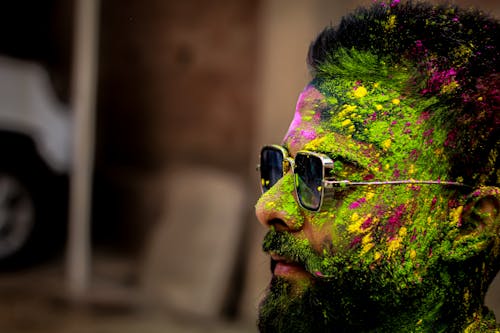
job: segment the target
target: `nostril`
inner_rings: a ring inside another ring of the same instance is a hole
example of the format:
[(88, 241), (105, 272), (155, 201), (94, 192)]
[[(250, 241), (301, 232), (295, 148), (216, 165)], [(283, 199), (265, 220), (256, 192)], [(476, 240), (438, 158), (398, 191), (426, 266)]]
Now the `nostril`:
[(276, 219), (271, 219), (268, 223), (269, 226), (273, 226), (274, 227), (276, 231), (289, 231), (289, 227), (288, 226), (283, 220), (275, 218)]

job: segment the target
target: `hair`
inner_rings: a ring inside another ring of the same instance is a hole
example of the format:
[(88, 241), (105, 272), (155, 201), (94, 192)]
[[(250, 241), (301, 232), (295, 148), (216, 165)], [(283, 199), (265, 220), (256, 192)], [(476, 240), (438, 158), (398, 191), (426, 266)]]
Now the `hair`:
[[(472, 9), (462, 9), (450, 4), (433, 5), (428, 3), (410, 1), (402, 4), (397, 0), (390, 2), (376, 2), (369, 9), (361, 8), (343, 18), (338, 27), (327, 27), (310, 46), (306, 62), (314, 79), (333, 80), (338, 72), (330, 69), (342, 65), (342, 59), (358, 52), (372, 55), (381, 63), (393, 66), (410, 64), (413, 69), (410, 80), (406, 82), (420, 98), (437, 98), (443, 107), (438, 109), (434, 118), (438, 120), (440, 125), (446, 126), (447, 136), (443, 147), (451, 166), (450, 176), (454, 178), (461, 177), (467, 183), (474, 186), (500, 184), (499, 158), (500, 90), (500, 75), (497, 71), (500, 58), (498, 47), (499, 35), (499, 21), (478, 10)], [(343, 67), (347, 71), (360, 71), (376, 80), (378, 76), (388, 74), (375, 68), (371, 71), (364, 66), (352, 69)]]

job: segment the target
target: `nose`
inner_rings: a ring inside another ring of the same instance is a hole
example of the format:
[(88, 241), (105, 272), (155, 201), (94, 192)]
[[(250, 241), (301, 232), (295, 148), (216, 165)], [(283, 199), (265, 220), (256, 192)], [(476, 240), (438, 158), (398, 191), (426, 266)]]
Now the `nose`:
[(255, 206), (257, 218), (261, 224), (268, 228), (272, 226), (278, 231), (289, 231), (291, 232), (298, 231), (304, 226), (304, 216), (302, 210), (295, 199), (293, 178), (291, 174), (287, 174), (282, 178), (268, 191), (262, 195)]

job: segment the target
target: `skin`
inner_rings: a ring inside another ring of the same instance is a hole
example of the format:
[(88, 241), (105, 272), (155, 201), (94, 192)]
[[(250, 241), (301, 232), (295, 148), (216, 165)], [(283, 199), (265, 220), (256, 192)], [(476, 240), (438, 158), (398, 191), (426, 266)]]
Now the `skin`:
[[(322, 292), (326, 305), (321, 318), (329, 328), (348, 331), (356, 326), (356, 332), (393, 332), (484, 331), (493, 330), (494, 322), (482, 308), (482, 300), (491, 278), (471, 280), (468, 276), (490, 276), (492, 252), (498, 253), (498, 189), (493, 187), (470, 188), (436, 185), (399, 185), (363, 186), (346, 189), (332, 200), (325, 201), (320, 212), (307, 211), (298, 206), (291, 171), (258, 200), (255, 212), (260, 223), (271, 230), (264, 241), (264, 249), (272, 257), (273, 281), (282, 281), (288, 287), (281, 297), (268, 297), (261, 309), (261, 314), (295, 300), (317, 287), (329, 292)], [(443, 152), (447, 132), (439, 125), (432, 108), (433, 99), (419, 100), (406, 93), (403, 85), (338, 78), (333, 84), (313, 80), (300, 94), (293, 119), (282, 143), (292, 157), (300, 150), (324, 153), (334, 161), (334, 178), (351, 180), (437, 180), (462, 181), (448, 178), (450, 167)], [(284, 316), (295, 311), (289, 305)], [(276, 288), (269, 293), (277, 293)]]

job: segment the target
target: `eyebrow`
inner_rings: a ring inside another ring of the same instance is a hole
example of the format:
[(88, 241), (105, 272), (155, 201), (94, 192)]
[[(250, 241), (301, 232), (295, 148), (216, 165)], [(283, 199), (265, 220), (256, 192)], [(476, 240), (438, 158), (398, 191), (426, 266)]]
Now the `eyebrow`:
[(340, 159), (366, 170), (370, 170), (375, 162), (376, 164), (378, 160), (377, 155), (382, 153), (376, 146), (370, 143), (354, 140), (352, 138), (348, 138), (338, 133), (332, 132), (330, 134), (324, 137), (320, 138), (315, 142), (310, 142), (304, 145), (304, 149), (324, 154), (328, 156), (333, 160)]
[[(369, 166), (370, 158), (364, 156), (360, 156), (356, 154), (346, 151), (343, 152), (339, 150), (338, 152), (333, 152), (330, 150), (323, 149), (319, 146), (316, 150), (304, 149), (304, 150), (323, 154), (327, 156), (334, 161), (339, 160), (345, 163), (350, 164), (357, 168), (365, 170), (369, 170)], [(290, 147), (286, 144), (280, 145), (288, 152), (291, 157), (296, 158), (290, 154)]]
[(345, 163), (350, 164), (357, 168), (368, 170), (369, 160), (367, 157), (361, 156), (348, 152), (337, 152), (327, 151), (319, 148), (316, 152), (326, 155), (331, 158), (334, 162), (337, 160)]

